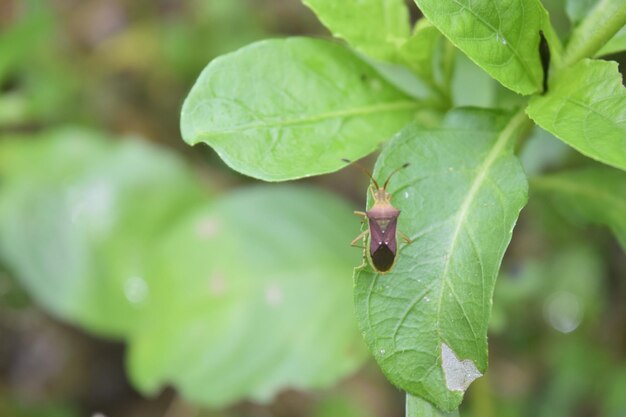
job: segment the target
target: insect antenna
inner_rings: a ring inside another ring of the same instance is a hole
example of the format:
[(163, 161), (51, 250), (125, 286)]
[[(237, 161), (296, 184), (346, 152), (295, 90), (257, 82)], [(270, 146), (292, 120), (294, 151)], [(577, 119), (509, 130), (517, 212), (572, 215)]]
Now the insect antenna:
[(411, 163), (406, 163), (401, 166), (395, 169), (388, 177), (383, 186), (383, 189), (386, 190), (386, 188), (392, 176), (399, 171), (409, 166), (410, 164)]
[(380, 187), (377, 182), (373, 177), (371, 173), (359, 163), (348, 160), (349, 159), (342, 158), (341, 160), (346, 163), (349, 164), (353, 164), (363, 172), (363, 173), (369, 177), (376, 187), (376, 188), (380, 189)]

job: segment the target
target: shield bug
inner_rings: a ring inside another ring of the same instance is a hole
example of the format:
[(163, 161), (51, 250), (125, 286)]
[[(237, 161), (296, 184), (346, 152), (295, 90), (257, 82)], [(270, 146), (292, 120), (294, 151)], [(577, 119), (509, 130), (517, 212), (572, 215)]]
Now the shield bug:
[[(391, 270), (395, 262), (397, 254), (397, 233), (408, 245), (412, 241), (404, 234), (397, 230), (397, 220), (401, 212), (391, 204), (392, 195), (387, 191), (387, 185), (394, 174), (410, 165), (406, 163), (391, 172), (381, 188), (369, 171), (357, 164), (354, 164), (365, 173), (372, 181), (369, 188), (374, 200), (373, 206), (365, 212), (355, 211), (357, 215), (362, 216), (368, 223), (368, 228), (364, 231), (350, 243), (354, 246), (358, 246), (357, 242), (367, 237), (366, 241), (367, 245), (366, 255), (370, 264), (375, 271), (384, 274)], [(347, 164), (351, 161), (343, 159)]]

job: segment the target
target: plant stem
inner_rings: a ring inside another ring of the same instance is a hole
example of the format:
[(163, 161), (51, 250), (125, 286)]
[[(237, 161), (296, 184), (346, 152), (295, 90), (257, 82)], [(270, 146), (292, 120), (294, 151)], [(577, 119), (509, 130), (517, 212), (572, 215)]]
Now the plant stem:
[(478, 379), (473, 383), (471, 395), (469, 396), (470, 408), (472, 411), (472, 415), (483, 417), (493, 417), (495, 416), (493, 400), (491, 393), (491, 388), (489, 382), (488, 374)]
[(441, 411), (429, 402), (419, 397), (413, 396), (407, 392), (406, 397), (406, 402), (405, 417), (459, 417), (459, 412), (457, 410), (447, 413)]
[(446, 88), (450, 89), (450, 84), (451, 86), (453, 75), (454, 77), (455, 64), (456, 48), (451, 42), (444, 38), (443, 40), (444, 44), (443, 48), (444, 48), (442, 63), (443, 75), (443, 84)]
[[(516, 155), (520, 153), (526, 144), (528, 140), (532, 135), (533, 131), (533, 127), (535, 126), (534, 122), (526, 115), (526, 119), (520, 129), (517, 137), (517, 141), (514, 147)], [(523, 106), (521, 112), (525, 112), (524, 110), (527, 106), (527, 104)]]
[(585, 58), (591, 57), (603, 47), (626, 23), (626, 2), (623, 0), (601, 0), (592, 10), (590, 14), (585, 18), (579, 26), (575, 28), (565, 50), (563, 62), (564, 66), (568, 67)]
[(531, 119), (525, 114), (525, 105), (516, 112), (511, 118), (504, 130), (501, 132), (500, 137), (505, 136), (507, 142), (506, 146), (511, 146), (514, 150), (519, 150), (530, 134), (533, 123)]

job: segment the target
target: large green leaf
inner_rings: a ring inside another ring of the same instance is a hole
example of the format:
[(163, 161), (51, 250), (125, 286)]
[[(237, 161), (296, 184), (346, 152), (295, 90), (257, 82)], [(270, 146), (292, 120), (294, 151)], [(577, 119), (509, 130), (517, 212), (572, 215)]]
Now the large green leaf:
[(186, 99), (181, 116), (181, 128), (184, 140), (191, 144), (203, 142), (212, 146), (226, 163), (234, 169), (247, 175), (267, 180), (284, 180), (333, 171), (344, 167), (341, 158), (356, 159), (368, 154), (410, 120), (417, 104), (380, 77), (373, 69), (342, 46), (325, 41), (302, 38), (291, 38), (282, 40), (269, 40), (256, 43), (212, 61), (202, 73)]
[(146, 297), (150, 278), (145, 269), (147, 247), (156, 239), (172, 218), (201, 199), (200, 188), (180, 161), (169, 154), (139, 141), (125, 141), (118, 144), (88, 131), (64, 129), (35, 138), (31, 137), (2, 142), (0, 156), (2, 187), (0, 191), (0, 257), (37, 301), (54, 314), (81, 325), (94, 332), (109, 335), (123, 335), (132, 330)]
[(430, 0), (415, 0), (424, 15), (454, 44), (494, 78), (508, 88), (521, 94), (531, 94), (541, 90), (542, 86), (543, 72), (539, 56), (540, 30), (550, 34), (552, 31), (546, 11), (538, 0), (458, 0), (452, 1)]
[(617, 63), (597, 60), (586, 59), (559, 74), (552, 82), (548, 94), (532, 98), (527, 109), (528, 115), (539, 125), (582, 153), (599, 161), (626, 170), (626, 90), (623, 86)]
[(413, 124), (402, 130), (385, 149), (376, 165), (375, 177), (384, 178), (393, 169), (405, 162), (412, 164), (397, 174), (389, 185), (396, 205), (401, 211), (398, 228), (414, 240), (409, 246), (402, 244), (393, 271), (385, 275), (375, 274), (367, 264), (355, 271), (355, 299), (358, 321), (370, 350), (390, 381), (410, 394), (426, 399), (445, 411), (457, 408), (469, 383), (487, 369), (487, 328), (496, 276), (518, 215), (527, 198), (527, 183), (518, 159), (511, 153), (520, 129), (530, 122), (522, 112), (512, 118), (496, 112), (466, 109), (449, 112), (439, 129), (429, 129)]
[(345, 39), (356, 49), (375, 58), (391, 61), (396, 60), (397, 50), (404, 41), (409, 37), (410, 31), (408, 11), (404, 0), (345, 0), (338, 2), (334, 0), (303, 0), (304, 4), (311, 8), (322, 22), (335, 36)]
[(166, 384), (172, 384), (188, 399), (207, 406), (220, 407), (244, 398), (268, 400), (281, 389), (326, 387), (355, 370), (364, 358), (365, 352), (350, 302), (352, 287), (349, 275), (358, 255), (349, 245), (358, 228), (348, 207), (330, 195), (304, 188), (265, 186), (236, 192), (185, 217), (161, 243), (155, 255), (155, 285), (151, 287), (144, 323), (131, 342), (130, 363), (132, 378), (142, 390), (152, 392)]
[(606, 167), (594, 167), (533, 178), (531, 182), (532, 189), (550, 196), (567, 215), (591, 223), (606, 225), (612, 230), (626, 251), (626, 173)]

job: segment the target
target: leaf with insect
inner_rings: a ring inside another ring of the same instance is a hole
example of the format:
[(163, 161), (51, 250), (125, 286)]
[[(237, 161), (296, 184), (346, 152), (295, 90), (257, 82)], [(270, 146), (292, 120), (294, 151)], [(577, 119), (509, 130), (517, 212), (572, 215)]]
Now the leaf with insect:
[(527, 183), (518, 159), (513, 154), (513, 144), (530, 122), (522, 111), (512, 117), (504, 113), (473, 109), (458, 109), (447, 114), (440, 128), (429, 128), (413, 124), (402, 130), (385, 149), (377, 162), (374, 177), (383, 178), (394, 168), (408, 160), (412, 165), (397, 173), (388, 186), (395, 206), (403, 212), (398, 219), (398, 228), (405, 231), (414, 242), (400, 245), (395, 266), (389, 274), (379, 275), (367, 265), (355, 270), (355, 299), (358, 321), (370, 350), (390, 381), (410, 394), (422, 397), (444, 410), (452, 410), (458, 406), (469, 383), (487, 368), (487, 329), (496, 275), (519, 213), (527, 199)]

